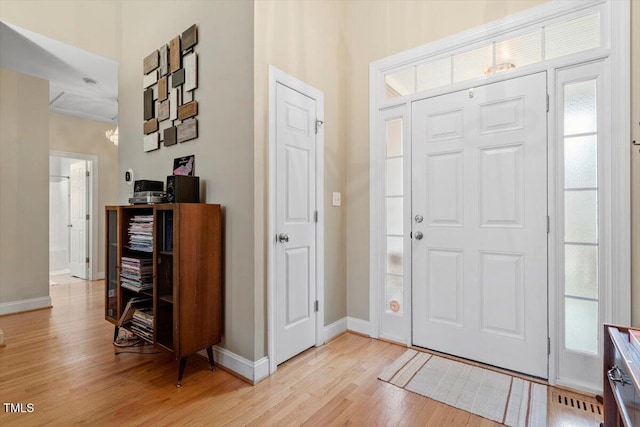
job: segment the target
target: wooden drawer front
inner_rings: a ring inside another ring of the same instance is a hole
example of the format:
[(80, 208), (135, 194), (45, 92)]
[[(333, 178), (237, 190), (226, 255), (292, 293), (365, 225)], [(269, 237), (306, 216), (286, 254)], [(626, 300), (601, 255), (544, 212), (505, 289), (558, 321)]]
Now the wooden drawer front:
[(614, 365), (608, 371), (609, 382), (614, 393), (624, 422), (626, 426), (640, 425), (640, 417), (639, 398), (635, 388), (632, 383), (620, 350), (615, 345), (614, 350)]

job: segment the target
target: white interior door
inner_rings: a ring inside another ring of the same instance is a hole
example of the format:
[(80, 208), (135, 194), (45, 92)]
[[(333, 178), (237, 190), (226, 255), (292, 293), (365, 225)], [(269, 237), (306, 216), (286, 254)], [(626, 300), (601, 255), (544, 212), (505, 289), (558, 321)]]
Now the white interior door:
[(70, 263), (69, 267), (72, 275), (83, 279), (87, 279), (88, 262), (87, 264), (88, 249), (87, 228), (88, 221), (87, 218), (88, 207), (87, 186), (87, 161), (80, 161), (70, 165), (70, 258), (69, 256)]
[(412, 220), (413, 242), (412, 268), (413, 292), (413, 344), (543, 378), (548, 377), (547, 282), (547, 138), (546, 72), (414, 102), (412, 109)]
[(281, 363), (315, 345), (316, 317), (315, 307), (316, 293), (316, 225), (314, 215), (316, 207), (316, 162), (315, 149), (316, 101), (277, 82), (276, 89), (276, 246), (275, 254), (276, 264), (276, 364)]

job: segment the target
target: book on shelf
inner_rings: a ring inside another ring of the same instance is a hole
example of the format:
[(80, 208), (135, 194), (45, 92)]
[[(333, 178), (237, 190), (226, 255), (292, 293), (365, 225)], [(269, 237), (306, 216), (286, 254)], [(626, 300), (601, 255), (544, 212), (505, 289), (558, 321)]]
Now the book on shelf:
[(129, 225), (129, 247), (131, 249), (143, 252), (153, 252), (153, 215), (136, 215), (131, 218)]
[(152, 341), (153, 339), (153, 310), (150, 306), (146, 308), (142, 308), (136, 309), (131, 320), (131, 329), (134, 333), (142, 338)]
[(150, 297), (134, 297), (129, 299), (123, 311), (117, 326), (121, 327), (130, 321), (133, 317), (137, 308), (147, 307), (151, 307), (152, 302)]
[(153, 285), (153, 262), (152, 258), (143, 258), (127, 257), (123, 256), (121, 259), (121, 269), (120, 278), (122, 287), (138, 292), (146, 290), (152, 289)]

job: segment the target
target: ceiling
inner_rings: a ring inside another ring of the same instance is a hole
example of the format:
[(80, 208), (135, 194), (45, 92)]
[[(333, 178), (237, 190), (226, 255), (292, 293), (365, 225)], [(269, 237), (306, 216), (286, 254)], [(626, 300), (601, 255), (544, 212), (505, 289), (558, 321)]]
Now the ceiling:
[(116, 125), (118, 120), (118, 63), (114, 61), (10, 24), (0, 21), (0, 67), (50, 81), (50, 110), (54, 112)]

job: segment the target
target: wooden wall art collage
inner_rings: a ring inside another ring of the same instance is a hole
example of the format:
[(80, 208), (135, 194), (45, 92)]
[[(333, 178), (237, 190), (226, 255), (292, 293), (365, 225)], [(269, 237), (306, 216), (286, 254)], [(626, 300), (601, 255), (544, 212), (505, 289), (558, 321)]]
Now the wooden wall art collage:
[(198, 106), (194, 93), (197, 86), (197, 55), (194, 48), (197, 43), (197, 26), (193, 25), (182, 33), (146, 57), (143, 62), (144, 116), (143, 129), (144, 133), (143, 146), (145, 152), (156, 150), (160, 148), (162, 143), (166, 147), (194, 139), (198, 137), (198, 124), (197, 120)]

